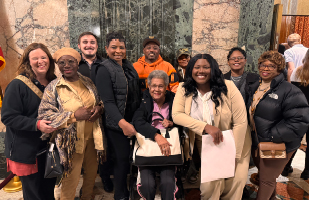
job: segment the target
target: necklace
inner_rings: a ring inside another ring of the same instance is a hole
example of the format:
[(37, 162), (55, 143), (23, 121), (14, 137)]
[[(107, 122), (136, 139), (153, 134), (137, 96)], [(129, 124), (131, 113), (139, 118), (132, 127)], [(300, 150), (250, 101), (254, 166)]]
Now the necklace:
[(261, 89), (260, 90), (261, 82), (257, 91), (256, 89), (255, 94), (258, 92), (259, 89), (259, 91), (263, 91), (263, 93), (258, 97), (256, 102), (255, 105), (253, 105), (255, 101), (255, 98), (253, 98), (253, 100), (251, 104), (251, 111), (252, 115), (254, 114), (256, 107), (259, 101), (264, 95), (268, 90), (268, 89), (270, 86), (265, 87), (267, 88)]

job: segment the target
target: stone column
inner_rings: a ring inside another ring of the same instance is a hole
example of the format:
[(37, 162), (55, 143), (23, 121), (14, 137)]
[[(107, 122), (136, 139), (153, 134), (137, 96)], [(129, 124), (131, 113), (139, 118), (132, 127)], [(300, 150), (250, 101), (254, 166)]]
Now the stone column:
[(229, 50), (233, 47), (237, 46), (238, 30), (239, 26), (239, 22), (240, 0), (194, 0), (193, 22), (192, 45), (193, 54), (203, 53), (207, 53), (212, 55), (217, 61), (219, 65), (221, 70), (225, 73), (229, 71), (229, 67), (227, 64), (227, 55)]
[(239, 22), (240, 26), (239, 29), (238, 42), (238, 46), (242, 47), (244, 46), (247, 53), (247, 66), (246, 70), (254, 72), (258, 71), (257, 67), (258, 59), (263, 52), (269, 50), (270, 44), (271, 33), (273, 13), (274, 4), (274, 0), (257, 0), (253, 1), (241, 0), (240, 18)]

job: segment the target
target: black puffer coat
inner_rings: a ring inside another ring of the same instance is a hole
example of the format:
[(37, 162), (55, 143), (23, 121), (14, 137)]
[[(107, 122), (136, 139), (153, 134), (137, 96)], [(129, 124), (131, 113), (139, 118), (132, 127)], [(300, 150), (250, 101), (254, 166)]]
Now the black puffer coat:
[[(256, 149), (259, 142), (269, 142), (280, 143), (285, 142), (287, 153), (294, 151), (300, 146), (303, 135), (306, 133), (309, 123), (309, 109), (307, 101), (300, 89), (286, 81), (282, 73), (272, 80), (270, 88), (261, 99), (256, 108), (254, 116), (254, 120), (257, 132), (257, 135), (253, 130), (252, 135), (252, 141), (253, 149)], [(247, 106), (248, 111), (253, 98), (253, 95), (259, 86), (259, 82), (256, 82), (249, 86), (249, 98)]]

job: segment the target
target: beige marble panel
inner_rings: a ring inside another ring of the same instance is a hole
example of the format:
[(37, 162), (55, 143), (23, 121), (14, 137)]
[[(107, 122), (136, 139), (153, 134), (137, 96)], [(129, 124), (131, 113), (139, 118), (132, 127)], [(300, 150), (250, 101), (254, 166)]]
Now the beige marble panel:
[(192, 47), (193, 55), (200, 53), (208, 53), (212, 55), (218, 62), (221, 70), (225, 73), (229, 71), (229, 67), (227, 64), (227, 58), (228, 51), (233, 47), (237, 46), (238, 31), (239, 25), (240, 0), (194, 0), (193, 24), (192, 43)]
[(52, 54), (58, 49), (65, 46), (70, 46), (69, 39), (67, 0), (11, 0), (9, 1), (0, 1), (0, 42), (4, 55), (7, 64), (5, 69), (0, 72), (0, 85), (4, 90), (7, 85), (15, 76), (19, 61), (24, 49), (31, 43), (36, 42), (44, 43), (49, 49)]

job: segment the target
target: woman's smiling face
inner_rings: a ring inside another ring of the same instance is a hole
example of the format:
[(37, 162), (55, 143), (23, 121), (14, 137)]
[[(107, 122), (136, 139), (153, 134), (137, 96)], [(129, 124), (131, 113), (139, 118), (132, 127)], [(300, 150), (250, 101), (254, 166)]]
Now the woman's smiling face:
[(211, 74), (211, 67), (209, 63), (206, 59), (198, 59), (195, 64), (192, 70), (192, 77), (195, 81), (197, 85), (197, 86), (202, 85), (203, 85), (209, 82)]

